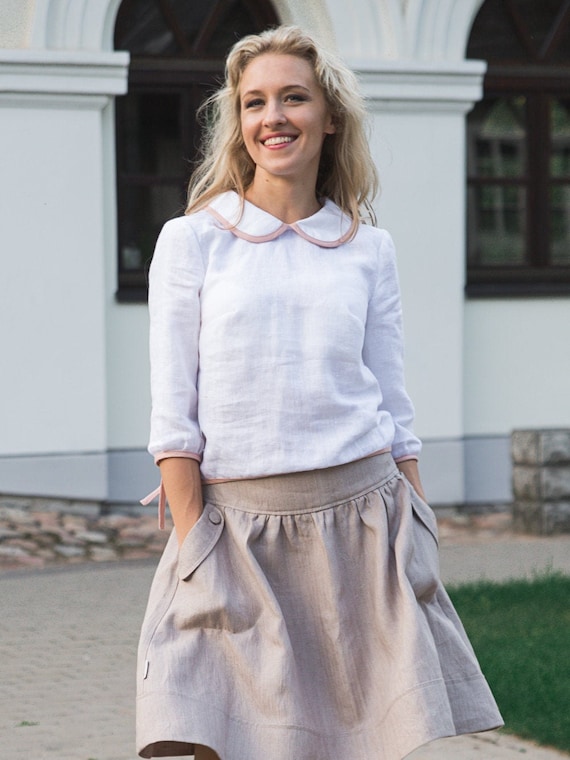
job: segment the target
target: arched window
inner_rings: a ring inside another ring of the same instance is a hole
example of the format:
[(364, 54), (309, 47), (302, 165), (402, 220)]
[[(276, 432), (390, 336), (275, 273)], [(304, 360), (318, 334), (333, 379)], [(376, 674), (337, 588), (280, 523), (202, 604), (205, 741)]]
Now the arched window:
[(118, 13), (115, 29), (115, 48), (131, 52), (128, 94), (116, 100), (116, 136), (118, 215), (118, 299), (122, 301), (138, 301), (146, 299), (146, 272), (160, 227), (166, 219), (181, 214), (185, 206), (186, 188), (199, 141), (195, 112), (203, 100), (223, 79), (224, 59), (231, 45), (242, 36), (260, 31), (279, 22), (271, 4), (262, 0), (123, 0)]
[(484, 98), (468, 116), (468, 227), (467, 292), (471, 295), (519, 294), (530, 295), (570, 293), (570, 0), (485, 0), (475, 20), (468, 46), (467, 57), (487, 60), (488, 64)]

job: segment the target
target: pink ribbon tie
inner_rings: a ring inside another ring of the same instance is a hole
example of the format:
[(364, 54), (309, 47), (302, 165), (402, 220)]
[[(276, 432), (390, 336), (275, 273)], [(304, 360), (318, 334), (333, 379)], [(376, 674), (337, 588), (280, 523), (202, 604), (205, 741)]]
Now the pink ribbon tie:
[(146, 506), (156, 499), (158, 497), (159, 501), (158, 506), (158, 526), (160, 530), (165, 530), (165, 524), (166, 500), (166, 494), (162, 480), (161, 479), (160, 485), (153, 491), (141, 500), (139, 501), (142, 505)]

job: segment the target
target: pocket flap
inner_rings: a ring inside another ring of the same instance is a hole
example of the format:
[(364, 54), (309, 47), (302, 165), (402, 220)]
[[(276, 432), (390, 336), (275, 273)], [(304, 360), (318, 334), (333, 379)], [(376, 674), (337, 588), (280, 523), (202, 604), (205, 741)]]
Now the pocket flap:
[(178, 577), (182, 580), (187, 580), (214, 548), (222, 533), (224, 526), (224, 516), (222, 511), (213, 505), (205, 504), (204, 509), (199, 519), (185, 538), (179, 550), (178, 565)]
[(430, 506), (419, 496), (411, 484), (410, 483), (411, 501), (413, 510), (417, 517), (428, 530), (438, 545), (439, 543), (437, 520), (434, 512)]

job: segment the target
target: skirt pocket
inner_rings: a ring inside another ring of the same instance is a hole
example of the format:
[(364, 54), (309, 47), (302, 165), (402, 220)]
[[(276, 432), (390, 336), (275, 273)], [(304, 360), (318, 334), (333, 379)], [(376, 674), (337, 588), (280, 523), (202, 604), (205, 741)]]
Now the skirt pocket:
[(199, 519), (187, 535), (179, 550), (177, 573), (180, 580), (188, 581), (199, 566), (213, 550), (223, 531), (224, 525), (224, 516), (222, 510), (207, 502)]
[(417, 599), (423, 601), (427, 601), (435, 595), (440, 581), (437, 520), (432, 509), (418, 494), (408, 482), (412, 512), (412, 550), (410, 554), (407, 570), (407, 574)]
[(417, 518), (429, 532), (438, 546), (439, 543), (437, 520), (435, 514), (431, 507), (422, 499), (410, 483), (409, 485), (413, 512)]

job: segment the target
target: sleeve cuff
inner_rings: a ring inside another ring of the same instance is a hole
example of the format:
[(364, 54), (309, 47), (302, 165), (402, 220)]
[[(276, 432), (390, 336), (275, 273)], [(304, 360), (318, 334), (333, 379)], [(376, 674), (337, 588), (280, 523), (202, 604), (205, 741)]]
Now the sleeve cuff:
[(411, 455), (406, 455), (395, 458), (394, 459), (395, 463), (397, 464), (406, 461), (414, 460), (417, 461), (419, 460), (419, 457), (416, 455), (409, 454)]
[(154, 462), (157, 466), (162, 460), (169, 458), (183, 458), (192, 459), (201, 463), (202, 459), (201, 455), (193, 452), (172, 450), (170, 451), (163, 451), (159, 452), (154, 455)]

